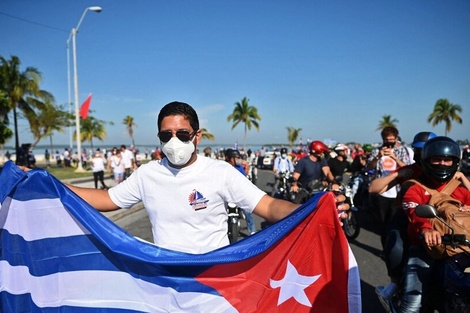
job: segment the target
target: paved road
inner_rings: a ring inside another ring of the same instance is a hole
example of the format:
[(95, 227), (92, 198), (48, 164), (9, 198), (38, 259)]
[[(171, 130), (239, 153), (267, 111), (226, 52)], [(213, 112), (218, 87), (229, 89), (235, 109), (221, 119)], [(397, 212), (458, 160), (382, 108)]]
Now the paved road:
[[(388, 279), (384, 263), (379, 256), (381, 249), (380, 239), (369, 215), (367, 212), (359, 212), (359, 217), (362, 229), (357, 239), (349, 243), (356, 258), (359, 267), (361, 279), (362, 299), (363, 312), (372, 312), (377, 313), (385, 312), (379, 302), (374, 292), (375, 286), (388, 283)], [(116, 213), (106, 214), (110, 218), (133, 235), (148, 241), (153, 241), (150, 223), (145, 210), (140, 206), (136, 206), (132, 211), (122, 210)], [(272, 188), (273, 176), (271, 172), (266, 170), (260, 170), (257, 185), (270, 194)], [(94, 187), (93, 182), (75, 182), (74, 184), (90, 187)], [(260, 230), (262, 220), (255, 215), (255, 223)], [(111, 186), (114, 184), (109, 178), (105, 183)]]

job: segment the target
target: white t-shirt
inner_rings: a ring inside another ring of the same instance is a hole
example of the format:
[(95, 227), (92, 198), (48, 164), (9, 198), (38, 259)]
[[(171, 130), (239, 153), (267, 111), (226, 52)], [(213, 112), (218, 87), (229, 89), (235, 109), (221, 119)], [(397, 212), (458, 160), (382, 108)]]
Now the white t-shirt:
[(113, 172), (116, 173), (124, 173), (125, 167), (124, 169), (124, 164), (121, 156), (113, 155), (110, 158), (110, 164), (113, 169)]
[(132, 167), (132, 160), (134, 159), (134, 155), (131, 150), (126, 149), (123, 151), (121, 151), (121, 154), (122, 160), (126, 169)]
[(104, 171), (105, 167), (105, 161), (103, 157), (99, 156), (94, 156), (92, 160), (92, 164), (91, 164), (93, 172), (95, 172)]
[(169, 168), (166, 157), (159, 162), (152, 161), (139, 167), (128, 179), (109, 190), (109, 194), (113, 202), (120, 207), (129, 208), (138, 202), (142, 201), (148, 213), (152, 226), (154, 241), (157, 246), (174, 250), (192, 253), (204, 253), (228, 245), (226, 203), (231, 202), (251, 213), (265, 193), (249, 181), (232, 166), (226, 162), (198, 156), (196, 162), (187, 167), (180, 169)]

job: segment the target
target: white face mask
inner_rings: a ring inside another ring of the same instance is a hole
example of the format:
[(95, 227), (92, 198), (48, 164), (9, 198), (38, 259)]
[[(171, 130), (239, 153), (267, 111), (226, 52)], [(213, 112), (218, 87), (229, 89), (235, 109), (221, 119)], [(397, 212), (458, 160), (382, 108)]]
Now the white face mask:
[(192, 141), (187, 142), (183, 142), (176, 137), (172, 137), (168, 142), (162, 145), (162, 151), (166, 156), (171, 164), (179, 166), (184, 165), (188, 162), (191, 156), (195, 149), (195, 147)]

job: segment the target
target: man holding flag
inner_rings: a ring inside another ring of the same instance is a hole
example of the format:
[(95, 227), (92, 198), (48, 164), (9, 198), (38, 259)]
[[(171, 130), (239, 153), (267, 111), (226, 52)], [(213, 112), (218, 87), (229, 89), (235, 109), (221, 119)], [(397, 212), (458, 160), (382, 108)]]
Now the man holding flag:
[(161, 247), (189, 253), (204, 253), (228, 245), (226, 203), (231, 202), (243, 209), (256, 214), (270, 222), (278, 221), (296, 209), (299, 205), (270, 197), (253, 184), (239, 175), (234, 168), (225, 162), (198, 156), (196, 147), (202, 136), (196, 111), (188, 103), (172, 102), (162, 108), (158, 117), (158, 134), (165, 157), (159, 162), (150, 162), (140, 167), (122, 183), (106, 191), (68, 186), (76, 193), (99, 211), (110, 211), (122, 208), (129, 208), (142, 201), (150, 217), (155, 244)]
[[(103, 226), (101, 221), (89, 220), (78, 211), (72, 214), (79, 224), (89, 224), (78, 228), (92, 234), (99, 242), (93, 244), (101, 255), (107, 248), (119, 261), (110, 258), (112, 270), (124, 271), (133, 278), (129, 284), (134, 284), (136, 277), (154, 285), (150, 288), (152, 296), (163, 301), (148, 305), (161, 310), (146, 309), (141, 311), (251, 312), (270, 311), (275, 307), (278, 312), (297, 311), (301, 307), (305, 311), (333, 308), (333, 312), (360, 312), (360, 299), (357, 266), (336, 218), (335, 200), (330, 193), (298, 209), (298, 205), (270, 197), (238, 173), (228, 163), (198, 156), (195, 148), (202, 138), (197, 115), (192, 106), (179, 102), (172, 102), (163, 107), (158, 117), (158, 134), (165, 157), (161, 162), (150, 162), (140, 167), (124, 182), (108, 190), (100, 190), (70, 186), (68, 187), (100, 212), (130, 207), (142, 201), (150, 218), (156, 248), (141, 247), (108, 224)], [(242, 208), (252, 212), (271, 222), (285, 219), (254, 236), (228, 248), (226, 203), (232, 202)], [(74, 193), (60, 193), (62, 203)], [(64, 204), (67, 210), (75, 211), (78, 205)], [(89, 266), (109, 262), (102, 260), (94, 260)], [(87, 277), (103, 283), (100, 275)], [(120, 295), (124, 304), (128, 296), (125, 292)], [(136, 287), (136, 296), (145, 298)], [(125, 291), (127, 287), (118, 283), (114, 288), (122, 287)], [(13, 203), (2, 198), (2, 203)], [(128, 265), (127, 258), (134, 260)], [(77, 267), (84, 266), (77, 261)], [(9, 271), (11, 266), (4, 265)]]

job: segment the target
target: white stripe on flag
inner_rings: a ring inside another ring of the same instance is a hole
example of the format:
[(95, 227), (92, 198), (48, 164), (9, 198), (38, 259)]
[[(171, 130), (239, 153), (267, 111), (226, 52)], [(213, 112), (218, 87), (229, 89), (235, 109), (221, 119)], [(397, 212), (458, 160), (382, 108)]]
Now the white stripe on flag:
[[(21, 235), (25, 240), (30, 241), (48, 238), (67, 237), (77, 235), (90, 234), (84, 227), (80, 228), (80, 223), (72, 218), (72, 217), (64, 207), (60, 199), (38, 199), (25, 201), (21, 201), (8, 199), (5, 203), (11, 200), (8, 217), (3, 228), (7, 229), (12, 234)], [(27, 221), (33, 219), (29, 224), (27, 228), (17, 223), (19, 221)], [(51, 221), (54, 227), (43, 227), (46, 225), (51, 225)]]
[(58, 307), (62, 306), (128, 309), (144, 312), (186, 312), (190, 311), (221, 312), (237, 312), (223, 297), (204, 293), (190, 292), (180, 293), (171, 288), (163, 287), (137, 279), (124, 272), (102, 271), (87, 271), (65, 272), (39, 277), (31, 276), (27, 267), (23, 266), (12, 266), (5, 261), (0, 261), (0, 291), (6, 291), (15, 295), (30, 293), (34, 303), (39, 307)]

